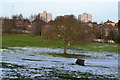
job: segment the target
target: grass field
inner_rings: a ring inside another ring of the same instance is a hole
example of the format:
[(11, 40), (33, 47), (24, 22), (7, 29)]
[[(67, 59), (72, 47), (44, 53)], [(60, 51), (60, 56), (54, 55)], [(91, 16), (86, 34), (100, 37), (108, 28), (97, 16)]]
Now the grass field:
[(60, 41), (54, 41), (56, 40), (53, 41), (47, 40), (39, 36), (29, 35), (15, 34), (3, 34), (2, 37), (2, 44), (3, 46), (18, 47), (18, 46), (21, 47), (29, 46), (36, 47), (61, 47), (64, 45), (60, 43), (62, 43), (62, 41), (58, 40)]
[[(61, 40), (52, 40), (52, 41), (44, 39), (43, 37), (39, 36), (30, 35), (20, 34), (3, 34), (2, 37), (2, 46), (5, 47), (27, 47), (25, 46), (34, 47), (43, 47), (58, 48), (63, 48), (63, 41)], [(118, 46), (117, 44), (101, 43), (89, 43), (89, 44), (85, 46), (76, 44), (77, 45), (72, 45), (68, 46), (70, 50), (71, 49), (74, 49), (86, 51), (102, 52), (106, 52), (104, 51), (111, 52), (118, 52)]]
[[(76, 44), (68, 46), (68, 53), (67, 55), (63, 54), (59, 54), (63, 52), (63, 41), (61, 40), (53, 40), (51, 41), (47, 40), (40, 36), (29, 35), (21, 34), (3, 34), (2, 37), (2, 44), (1, 48), (2, 54), (2, 63), (1, 61), (2, 66), (1, 68), (3, 68), (2, 77), (4, 79), (13, 79), (20, 80), (26, 78), (26, 80), (27, 80), (28, 77), (28, 80), (32, 78), (33, 79), (38, 80), (41, 78), (46, 78), (46, 80), (50, 80), (48, 79), (52, 77), (54, 80), (54, 78), (61, 79), (83, 80), (89, 80), (89, 78), (101, 79), (110, 77), (111, 78), (117, 78), (118, 74), (118, 53), (114, 53), (117, 52), (118, 52), (118, 46), (117, 44), (99, 43), (89, 43), (88, 45), (84, 45)], [(85, 61), (85, 66), (82, 66), (78, 65), (75, 63), (78, 58), (86, 60)]]

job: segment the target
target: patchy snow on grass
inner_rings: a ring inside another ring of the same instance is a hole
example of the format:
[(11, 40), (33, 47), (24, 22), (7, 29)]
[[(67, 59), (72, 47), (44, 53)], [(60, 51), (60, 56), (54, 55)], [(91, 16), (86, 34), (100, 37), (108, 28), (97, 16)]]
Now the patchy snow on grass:
[[(16, 75), (18, 78), (18, 74), (20, 78), (22, 76), (26, 77), (30, 77), (33, 78), (37, 76), (49, 76), (54, 73), (55, 74), (72, 74), (73, 76), (77, 75), (76, 78), (82, 77), (80, 76), (83, 75), (78, 72), (87, 73), (89, 73), (95, 75), (102, 75), (106, 77), (113, 77), (117, 78), (118, 76), (118, 53), (109, 53), (105, 52), (99, 53), (96, 52), (76, 53), (79, 54), (89, 55), (91, 57), (83, 57), (82, 59), (86, 60), (85, 61), (85, 66), (82, 66), (75, 64), (76, 58), (72, 58), (58, 57), (54, 57), (50, 55), (44, 53), (48, 52), (52, 52), (57, 54), (58, 53), (62, 53), (63, 51), (63, 49), (58, 49), (46, 48), (28, 47), (10, 47), (10, 48), (15, 50), (2, 49), (2, 58), (3, 70), (2, 77), (5, 78), (9, 77), (16, 78)], [(75, 53), (74, 50), (70, 50), (69, 49), (70, 53)], [(89, 76), (87, 77), (91, 77), (93, 76)], [(57, 75), (55, 76), (56, 78), (57, 76)], [(67, 72), (70, 71), (72, 72)], [(54, 75), (52, 75), (53, 76), (54, 78)], [(85, 74), (84, 76), (86, 76)], [(72, 73), (73, 72), (75, 73)]]

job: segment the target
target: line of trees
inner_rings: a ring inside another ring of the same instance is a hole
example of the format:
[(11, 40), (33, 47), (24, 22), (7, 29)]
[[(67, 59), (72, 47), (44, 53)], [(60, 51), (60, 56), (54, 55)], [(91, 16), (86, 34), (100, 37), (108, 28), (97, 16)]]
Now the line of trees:
[(112, 25), (108, 24), (100, 24), (99, 26), (95, 27), (93, 27), (93, 32), (97, 40), (98, 39), (105, 40), (102, 42), (108, 42), (108, 40), (112, 40), (116, 42), (116, 43), (120, 43), (120, 39), (119, 41), (120, 37), (118, 37), (118, 30), (117, 25), (113, 27)]
[(77, 20), (74, 15), (69, 15), (67, 16), (61, 16), (57, 17), (54, 21), (52, 21), (44, 28), (42, 36), (43, 36), (48, 39), (60, 39), (64, 40), (64, 54), (68, 54), (67, 53), (66, 49), (67, 50), (68, 43), (80, 43), (89, 42), (93, 40), (94, 38), (92, 37), (94, 37), (92, 33), (92, 31), (88, 25), (82, 22)]
[(2, 33), (21, 33), (21, 31), (26, 30), (27, 30), (28, 26), (30, 25), (30, 21), (28, 19), (24, 19), (22, 14), (18, 15), (13, 15), (11, 19), (7, 18), (8, 17), (2, 18)]
[(37, 15), (31, 15), (29, 19), (25, 18), (24, 19), (22, 14), (18, 15), (13, 15), (11, 19), (4, 17), (6, 18), (2, 18), (2, 33), (20, 33), (18, 34), (23, 33), (21, 34), (25, 33), (29, 33), (35, 35), (41, 35), (41, 32), (43, 27), (46, 23), (37, 17)]
[[(85, 32), (93, 35), (92, 36), (91, 38), (98, 39), (103, 39), (105, 43), (106, 42), (108, 41), (106, 40), (112, 40), (118, 43), (120, 43), (120, 37), (117, 36), (119, 36), (118, 32), (118, 28), (116, 27), (111, 26), (113, 25), (107, 24), (103, 24), (105, 23), (99, 24), (96, 23), (91, 26), (93, 27), (90, 27), (88, 23), (85, 23), (77, 20), (77, 18), (73, 15), (60, 16), (56, 17), (56, 19), (52, 21), (51, 21), (48, 23), (46, 23), (40, 19), (39, 18), (37, 15), (31, 15), (29, 19), (25, 19), (22, 14), (18, 15), (14, 15), (12, 18), (13, 19), (6, 18), (2, 18), (2, 32), (5, 33), (27, 33), (35, 35), (43, 35), (49, 38), (50, 37), (51, 37), (50, 33), (55, 33), (54, 35), (58, 35), (59, 38), (64, 38), (62, 37), (68, 38), (65, 40), (67, 40), (65, 44), (71, 43), (72, 41), (68, 39), (70, 38), (74, 39), (73, 41), (77, 40), (78, 39), (80, 38), (76, 38), (74, 37), (79, 34), (79, 36), (77, 37), (82, 36), (81, 38), (86, 37), (86, 36)], [(59, 34), (56, 34), (55, 32), (59, 32)], [(68, 35), (69, 35), (69, 37), (65, 37)], [(55, 26), (59, 26), (60, 27), (55, 27)], [(53, 30), (53, 31), (51, 30), (52, 28)], [(55, 30), (58, 29), (58, 31)], [(88, 37), (89, 37), (89, 36), (87, 33)], [(66, 27), (63, 26), (68, 26)], [(89, 40), (88, 38), (86, 39)], [(76, 28), (76, 32), (75, 30)], [(63, 35), (64, 33), (64, 37)], [(26, 31), (28, 32), (25, 32)], [(66, 35), (65, 34), (66, 32)], [(47, 36), (48, 35), (50, 36)]]

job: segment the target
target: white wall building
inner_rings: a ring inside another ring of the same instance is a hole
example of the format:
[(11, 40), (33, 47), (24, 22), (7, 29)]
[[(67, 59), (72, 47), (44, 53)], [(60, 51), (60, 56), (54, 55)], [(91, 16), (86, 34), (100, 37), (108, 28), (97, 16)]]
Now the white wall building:
[(78, 20), (85, 22), (92, 22), (92, 15), (91, 15), (87, 13), (83, 13), (82, 15), (78, 15)]
[(45, 10), (44, 12), (39, 14), (39, 18), (44, 21), (48, 23), (48, 22), (52, 20), (52, 14), (51, 13), (47, 13)]

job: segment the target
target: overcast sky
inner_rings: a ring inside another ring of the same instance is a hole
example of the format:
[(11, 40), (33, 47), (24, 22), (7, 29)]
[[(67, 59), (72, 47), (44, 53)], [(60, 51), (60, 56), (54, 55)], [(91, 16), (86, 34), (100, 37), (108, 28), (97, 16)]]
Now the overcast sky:
[[(64, 15), (68, 15), (72, 14), (76, 16), (77, 17), (79, 16), (77, 15), (84, 13), (88, 13), (92, 15), (93, 17), (93, 21), (101, 22), (104, 21), (109, 20), (107, 19), (117, 22), (118, 18), (118, 1), (120, 0), (88, 0), (90, 1), (84, 0), (0, 0), (0, 17), (3, 16), (11, 17), (12, 14), (18, 14), (22, 13), (24, 17), (28, 17), (32, 14), (37, 14), (43, 12), (44, 10), (50, 13), (52, 13), (53, 19), (57, 16)], [(14, 6), (13, 11), (12, 9), (12, 5)]]

